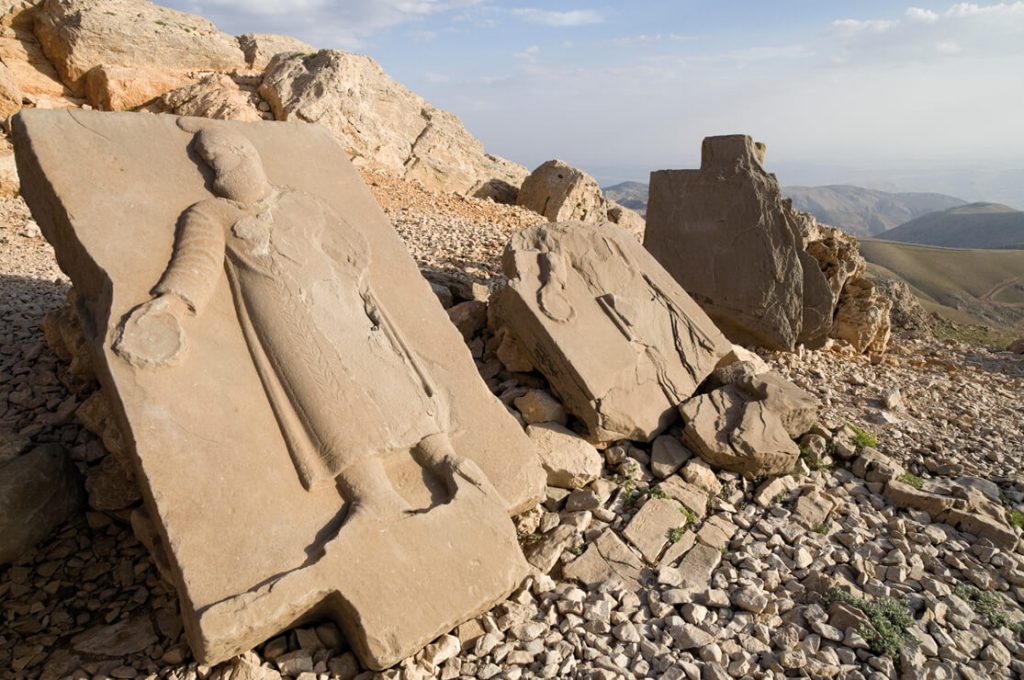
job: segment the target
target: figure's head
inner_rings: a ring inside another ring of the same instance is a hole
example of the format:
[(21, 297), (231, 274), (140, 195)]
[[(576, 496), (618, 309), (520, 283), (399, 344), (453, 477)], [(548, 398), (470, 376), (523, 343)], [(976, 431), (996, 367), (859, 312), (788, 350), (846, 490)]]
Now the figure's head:
[(253, 144), (243, 135), (228, 130), (209, 127), (201, 129), (195, 136), (195, 149), (214, 172), (214, 192), (219, 196), (247, 204), (255, 203), (267, 196), (271, 189), (260, 156)]

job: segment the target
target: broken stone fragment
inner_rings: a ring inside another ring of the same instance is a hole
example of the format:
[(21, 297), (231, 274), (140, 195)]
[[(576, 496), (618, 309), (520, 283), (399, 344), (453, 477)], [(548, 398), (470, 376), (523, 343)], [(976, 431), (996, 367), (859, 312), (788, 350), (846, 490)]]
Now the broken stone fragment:
[(734, 386), (730, 385), (687, 400), (680, 407), (685, 425), (683, 433), (684, 441), (710, 465), (752, 478), (791, 471), (799, 455), (799, 449), (790, 437), (779, 415), (768, 408), (764, 401), (755, 401), (745, 392)]
[(542, 465), (547, 473), (547, 484), (551, 486), (567, 489), (580, 489), (595, 480), (600, 476), (603, 465), (603, 459), (594, 446), (571, 431), (556, 423), (543, 423), (529, 426), (526, 431), (536, 450)]
[(665, 479), (677, 472), (693, 455), (676, 437), (668, 436), (658, 436), (652, 444), (651, 467), (654, 476), (660, 479)]
[(613, 225), (571, 222), (531, 227), (514, 235), (505, 249), (502, 265), (509, 282), (492, 296), (492, 326), (510, 331), (567, 409), (586, 425), (591, 437), (602, 442), (626, 439), (649, 441), (677, 419), (676, 406), (691, 395), (729, 349), (729, 344), (702, 310), (634, 239)]
[(564, 426), (567, 422), (567, 415), (562, 404), (547, 391), (534, 389), (529, 391), (524, 395), (515, 399), (513, 403), (523, 416), (524, 421), (528, 424), (532, 424), (548, 422), (554, 422)]

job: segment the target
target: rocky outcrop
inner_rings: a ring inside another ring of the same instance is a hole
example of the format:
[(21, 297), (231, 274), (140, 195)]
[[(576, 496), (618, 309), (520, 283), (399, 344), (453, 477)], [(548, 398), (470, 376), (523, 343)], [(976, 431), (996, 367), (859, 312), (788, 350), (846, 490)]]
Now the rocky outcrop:
[[(811, 348), (822, 347), (830, 336), (846, 340), (862, 351), (885, 351), (888, 308), (880, 296), (864, 295), (864, 264), (854, 239), (834, 228), (821, 225), (810, 215), (793, 210), (790, 201), (782, 197), (776, 177), (764, 170), (765, 147), (745, 135), (705, 138), (701, 169), (652, 172), (645, 245), (681, 283), (734, 342), (780, 350), (792, 350), (799, 344)], [(836, 315), (842, 306), (848, 308), (841, 331), (837, 329)], [(848, 296), (859, 301), (840, 304)]]
[(905, 281), (894, 277), (882, 276), (872, 272), (870, 278), (879, 292), (891, 301), (890, 321), (892, 329), (917, 333), (930, 329), (933, 324), (931, 316)]
[(430, 189), (483, 196), (518, 186), (527, 175), (525, 168), (485, 153), (482, 144), (468, 133), (455, 115), (436, 108), (389, 77), (376, 61), (368, 57), (334, 50), (322, 50), (314, 54), (279, 54), (270, 61), (259, 90), (278, 120), (297, 120), (320, 123), (339, 138), (355, 165), (381, 168), (419, 182)]
[(109, 110), (133, 108), (188, 82), (192, 71), (228, 71), (246, 67), (244, 55), (236, 39), (218, 31), (212, 23), (201, 17), (165, 8), (143, 0), (44, 0), (35, 14), (35, 34), (46, 56), (73, 95), (87, 97), (92, 106)]
[(731, 347), (700, 307), (677, 285), (640, 244), (615, 225), (568, 222), (529, 228), (514, 235), (506, 248), (502, 263), (509, 283), (491, 296), (492, 325), (513, 336), (571, 413), (586, 425), (592, 438), (603, 442), (619, 439), (651, 440), (677, 418), (676, 405), (691, 396)]
[(845, 286), (837, 308), (832, 332), (832, 336), (848, 343), (859, 352), (883, 352), (887, 346), (891, 333), (889, 316), (892, 304), (875, 286), (872, 282), (864, 278), (854, 278)]
[(281, 53), (292, 53), (309, 54), (317, 51), (313, 47), (302, 41), (289, 36), (263, 33), (246, 33), (238, 37), (238, 43), (244, 54), (247, 66), (251, 69), (258, 70), (264, 69), (273, 57)]
[(254, 121), (263, 120), (253, 100), (257, 98), (254, 92), (244, 92), (232, 77), (222, 74), (209, 74), (197, 82), (168, 92), (160, 97), (147, 108), (154, 112), (228, 120)]
[[(23, 103), (46, 108), (75, 105), (73, 101), (68, 100), (65, 95), (69, 94), (53, 65), (47, 58), (34, 32), (34, 13), (37, 0), (19, 0), (7, 3), (0, 21), (0, 60), (20, 95), (19, 106)], [(10, 82), (6, 86), (9, 99), (15, 99), (12, 86)]]
[(523, 181), (516, 200), (517, 204), (537, 212), (552, 222), (575, 221), (596, 223), (609, 221), (628, 230), (639, 239), (643, 237), (644, 220), (636, 213), (605, 198), (596, 180), (588, 174), (557, 159), (546, 161), (537, 168)]

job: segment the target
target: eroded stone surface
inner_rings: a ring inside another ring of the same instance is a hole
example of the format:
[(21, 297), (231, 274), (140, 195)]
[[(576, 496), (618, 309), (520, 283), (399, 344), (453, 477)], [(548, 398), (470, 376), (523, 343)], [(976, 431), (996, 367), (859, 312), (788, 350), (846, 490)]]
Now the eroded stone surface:
[(593, 437), (606, 441), (625, 438), (649, 441), (673, 420), (675, 407), (690, 396), (731, 347), (707, 316), (635, 240), (615, 225), (568, 222), (531, 228), (512, 237), (502, 263), (510, 282), (491, 297), (496, 323), (516, 336), (536, 367), (544, 374), (568, 410), (585, 423)]
[[(135, 444), (129, 453), (150, 512), (172, 556), (188, 637), (198, 660), (219, 661), (251, 647), (315, 608), (337, 618), (366, 666), (388, 666), (507, 595), (527, 570), (507, 513), (529, 507), (543, 496), (543, 476), (529, 441), (480, 379), (462, 340), (337, 144), (319, 127), (270, 123), (250, 124), (127, 114), (38, 111), (21, 114), (14, 122), (19, 169), (33, 188), (25, 196), (79, 292), (78, 309), (104, 390), (115, 396), (112, 415)], [(404, 607), (414, 595), (429, 604), (412, 617)], [(381, 598), (380, 579), (394, 580), (393, 601)], [(130, 238), (120, 229), (126, 205), (132, 216)], [(438, 554), (442, 534), (463, 539)], [(117, 194), (96, 194), (94, 186), (118, 186)]]

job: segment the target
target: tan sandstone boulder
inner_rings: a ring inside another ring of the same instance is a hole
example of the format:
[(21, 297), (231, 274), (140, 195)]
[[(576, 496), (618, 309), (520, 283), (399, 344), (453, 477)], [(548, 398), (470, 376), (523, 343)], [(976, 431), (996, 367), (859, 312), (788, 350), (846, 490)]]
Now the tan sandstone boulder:
[(645, 220), (638, 213), (606, 199), (596, 180), (587, 173), (560, 160), (554, 159), (544, 163), (533, 171), (523, 182), (516, 199), (517, 204), (540, 214), (552, 222), (575, 221), (596, 223), (601, 222), (611, 222), (627, 230), (639, 240), (643, 238)]
[(540, 214), (552, 222), (575, 221), (585, 222), (606, 221), (608, 211), (603, 194), (598, 184), (590, 175), (555, 158), (544, 163), (533, 171), (523, 182), (517, 198), (517, 204)]
[(644, 245), (735, 343), (784, 350), (794, 349), (802, 333), (804, 316), (804, 276), (800, 237), (786, 216), (777, 180), (761, 166), (765, 148), (744, 135), (705, 138), (700, 170), (667, 170), (652, 172)]
[(267, 66), (260, 89), (261, 96), (270, 104), (277, 119), (320, 123), (342, 142), (351, 160), (358, 166), (378, 167), (420, 182), (429, 189), (475, 195), (491, 195), (497, 185), (518, 186), (527, 173), (521, 166), (484, 153), (483, 145), (467, 132), (457, 117), (433, 106), (389, 77), (376, 61), (368, 57), (334, 50), (322, 50), (313, 54), (278, 54)]
[(708, 317), (635, 239), (613, 224), (570, 222), (533, 227), (515, 234), (506, 248), (502, 264), (509, 283), (494, 293), (491, 303), (492, 323), (515, 337), (535, 367), (546, 377), (567, 410), (585, 423), (592, 437), (605, 442), (623, 438), (649, 442), (676, 418), (676, 409), (712, 371), (731, 347)]
[(213, 24), (202, 17), (173, 10), (142, 0), (44, 0), (35, 15), (35, 33), (46, 56), (56, 69), (63, 83), (77, 96), (87, 96), (93, 106), (104, 108), (132, 108), (187, 82), (191, 71), (227, 71), (246, 67), (244, 56), (235, 38), (219, 32)]

